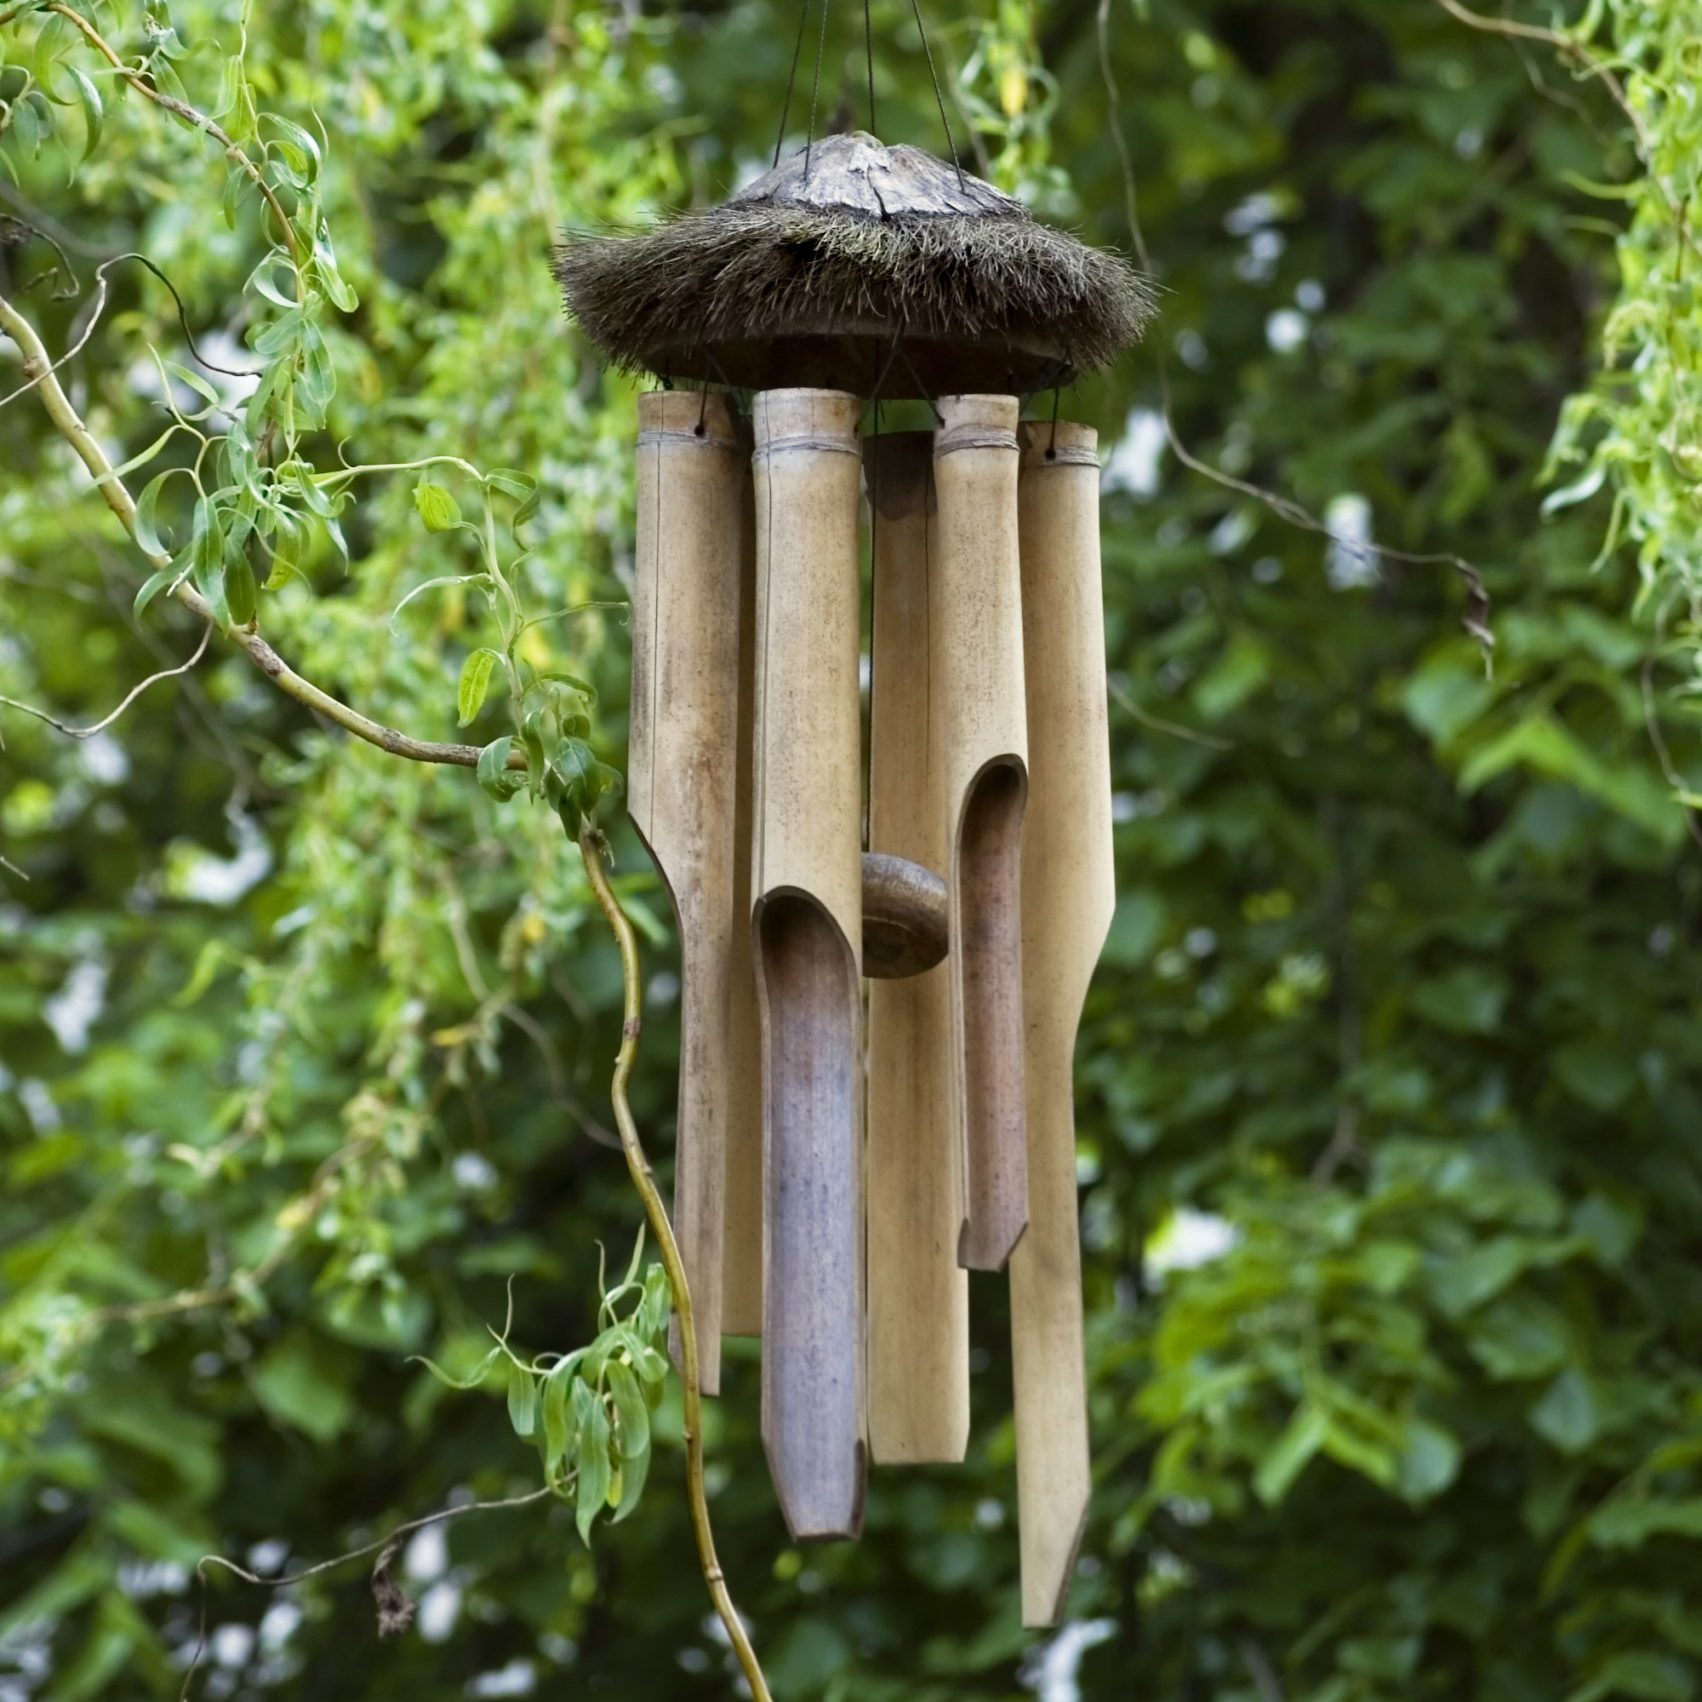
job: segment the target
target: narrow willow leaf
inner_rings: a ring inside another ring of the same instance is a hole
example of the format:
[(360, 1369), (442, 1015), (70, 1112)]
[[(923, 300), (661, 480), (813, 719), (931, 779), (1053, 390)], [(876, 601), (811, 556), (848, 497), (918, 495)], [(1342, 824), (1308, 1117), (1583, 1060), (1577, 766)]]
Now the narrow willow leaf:
[(86, 161), (99, 143), (103, 120), (103, 104), (99, 91), (87, 74), (75, 65), (67, 64), (65, 68), (73, 79), (82, 106), (86, 135), (82, 159)]
[(257, 600), (255, 577), (248, 557), (240, 548), (228, 554), (224, 575), (224, 588), (225, 600), (232, 624), (240, 627), (248, 627), (255, 621)]
[(648, 1451), (650, 1444), (649, 1413), (631, 1366), (619, 1360), (613, 1360), (608, 1367), (608, 1385), (620, 1427), (620, 1454), (623, 1459), (631, 1460)]
[(304, 128), (274, 113), (265, 113), (262, 120), (278, 133), (277, 146), (284, 157), (286, 165), (305, 187), (317, 177), (321, 161), (321, 151), (317, 142)]
[(153, 573), (139, 590), (133, 604), (132, 615), (138, 618), (158, 595), (180, 577), (183, 570), (175, 563), (170, 563)]
[(642, 1453), (626, 1459), (623, 1463), (620, 1492), (612, 1523), (619, 1523), (631, 1514), (638, 1505), (646, 1482), (651, 1459), (651, 1450), (647, 1447)]
[[(576, 1524), (581, 1539), (589, 1547), (591, 1528), (597, 1516), (606, 1506), (611, 1477), (611, 1463), (609, 1458), (610, 1426), (604, 1402), (582, 1382), (576, 1385), (577, 1451), (577, 1471)], [(582, 1390), (586, 1398), (579, 1399)]]
[(501, 491), (522, 501), (531, 498), (537, 491), (537, 481), (531, 476), (515, 469), (495, 468), (484, 477), (487, 487)]
[(569, 1385), (572, 1379), (570, 1362), (564, 1361), (553, 1367), (544, 1381), (541, 1401), (543, 1425), (543, 1457), (546, 1476), (554, 1480), (567, 1465), (571, 1432), (568, 1416)]
[(148, 556), (156, 558), (167, 556), (171, 553), (159, 536), (156, 519), (157, 506), (160, 491), (171, 475), (184, 469), (168, 469), (153, 478), (144, 488), (137, 502), (134, 526), (134, 534), (138, 545)]
[(510, 1365), (507, 1398), (510, 1421), (517, 1435), (524, 1439), (532, 1438), (536, 1428), (538, 1409), (537, 1385), (532, 1372), (517, 1364)]

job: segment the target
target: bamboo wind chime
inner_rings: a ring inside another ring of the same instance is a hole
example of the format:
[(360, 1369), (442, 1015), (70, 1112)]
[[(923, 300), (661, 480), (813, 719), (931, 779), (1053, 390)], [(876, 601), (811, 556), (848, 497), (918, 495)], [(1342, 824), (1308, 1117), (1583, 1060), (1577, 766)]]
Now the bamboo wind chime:
[[(555, 259), (571, 313), (613, 362), (677, 385), (640, 396), (629, 809), (671, 892), (682, 940), (682, 1034), (675, 1206), (706, 1392), (718, 1391), (722, 1335), (763, 1337), (762, 1432), (780, 1506), (796, 1539), (852, 1538), (862, 1526), (867, 1458), (879, 1465), (962, 1460), (969, 1431), (968, 1269), (1010, 1272), (1024, 1622), (1045, 1626), (1060, 1617), (1090, 1491), (1071, 1082), (1074, 1032), (1114, 903), (1094, 431), (1070, 422), (1019, 423), (1019, 399), (1106, 362), (1136, 338), (1151, 308), (1146, 284), (1122, 261), (1038, 224), (1015, 199), (929, 155), (859, 133), (818, 140), (721, 206), (636, 237), (570, 237)], [(866, 502), (873, 543), (867, 850), (860, 698), (860, 517)], [(935, 429), (860, 435), (869, 401), (928, 400)]]

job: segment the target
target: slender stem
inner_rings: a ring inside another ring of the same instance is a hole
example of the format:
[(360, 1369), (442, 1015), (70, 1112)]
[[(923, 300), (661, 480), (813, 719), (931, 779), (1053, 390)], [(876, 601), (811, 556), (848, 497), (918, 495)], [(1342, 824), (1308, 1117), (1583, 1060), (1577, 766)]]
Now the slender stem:
[(701, 1565), (708, 1589), (756, 1702), (770, 1702), (770, 1693), (753, 1648), (731, 1598), (716, 1553), (705, 1492), (698, 1357), (692, 1301), (674, 1232), (637, 1132), (627, 1097), (627, 1085), (635, 1063), (641, 1029), (641, 983), (635, 934), (603, 867), (604, 839), (595, 827), (586, 822), (579, 830), (578, 842), (591, 888), (620, 948), (624, 989), (622, 1038), (610, 1086), (614, 1115), (631, 1178), (640, 1195), (673, 1292), (679, 1330), (689, 1502)]
[[(256, 629), (226, 625), (220, 629), (279, 690), (351, 734), (387, 752), (409, 760), (476, 768), (481, 750), (475, 745), (419, 740), (367, 717), (295, 672)], [(109, 508), (132, 538), (136, 536), (136, 504), (105, 452), (79, 416), (53, 372), (48, 353), (31, 323), (0, 295), (0, 327), (18, 344), (23, 356), (23, 375), (32, 381), (50, 419), (88, 469)], [(218, 625), (214, 609), (186, 580), (173, 586), (171, 594), (202, 621)], [(142, 551), (155, 568), (169, 567), (171, 558), (161, 551)], [(509, 756), (510, 768), (525, 768), (525, 754), (516, 748)]]

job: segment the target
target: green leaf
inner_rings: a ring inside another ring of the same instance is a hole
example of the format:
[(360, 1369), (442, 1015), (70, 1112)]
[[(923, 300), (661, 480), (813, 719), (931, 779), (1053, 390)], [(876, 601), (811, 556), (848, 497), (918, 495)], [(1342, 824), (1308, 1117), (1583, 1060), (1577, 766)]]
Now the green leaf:
[(186, 469), (172, 468), (160, 473), (148, 482), (137, 501), (134, 535), (139, 547), (150, 557), (167, 557), (172, 553), (159, 535), (156, 517), (159, 494), (167, 480), (177, 473), (186, 473)]
[(1588, 1683), (1570, 1693), (1565, 1702), (1604, 1702), (1608, 1698), (1632, 1698), (1639, 1702), (1692, 1702), (1696, 1692), (1694, 1673), (1690, 1665), (1675, 1654), (1651, 1651), (1622, 1651), (1611, 1656)]
[[(222, 400), (217, 390), (202, 376), (182, 364), (172, 360), (162, 360), (162, 364), (169, 374), (192, 390), (208, 404), (208, 411), (220, 405)], [(194, 418), (203, 418), (205, 414), (196, 414)]]
[(635, 1375), (630, 1366), (618, 1359), (610, 1362), (607, 1371), (608, 1386), (619, 1424), (621, 1457), (630, 1461), (649, 1451), (650, 1443), (649, 1413)]
[(504, 735), (482, 748), (476, 768), (476, 779), (485, 792), (499, 801), (506, 801), (526, 785), (525, 772), (509, 767), (509, 760), (514, 744), (514, 735)]
[(523, 502), (533, 497), (538, 491), (537, 481), (530, 475), (515, 469), (499, 468), (492, 470), (485, 475), (485, 484), (492, 489), (501, 491)]
[(316, 140), (301, 126), (272, 112), (261, 114), (261, 124), (270, 126), (278, 135), (276, 146), (282, 154), (289, 170), (304, 188), (318, 176), (322, 161), (321, 150)]
[(322, 231), (314, 246), (315, 269), (327, 296), (341, 312), (353, 312), (358, 306), (357, 294), (341, 275), (328, 232)]
[(75, 65), (67, 62), (64, 67), (74, 82), (82, 108), (86, 133), (82, 159), (86, 161), (99, 143), (103, 120), (103, 103), (97, 87), (84, 71)]
[(1589, 1446), (1600, 1431), (1601, 1415), (1591, 1380), (1574, 1366), (1562, 1372), (1530, 1411), (1530, 1420), (1534, 1429), (1563, 1453), (1576, 1456)]
[(531, 1439), (535, 1433), (539, 1406), (536, 1380), (533, 1374), (521, 1365), (510, 1363), (507, 1397), (509, 1417), (516, 1434), (523, 1439)]
[(226, 604), (232, 624), (243, 629), (253, 624), (256, 614), (256, 584), (252, 566), (247, 555), (239, 549), (228, 555), (225, 567), (223, 584)]
[(468, 727), (476, 718), (485, 701), (492, 672), (500, 658), (495, 650), (489, 647), (480, 647), (467, 656), (460, 675), (457, 694), (458, 726)]
[(611, 1463), (609, 1458), (610, 1426), (604, 1402), (583, 1381), (575, 1384), (575, 1402), (577, 1426), (577, 1465), (576, 1524), (581, 1541), (589, 1546), (591, 1528), (597, 1516), (606, 1507), (611, 1481)]
[(448, 489), (422, 476), (414, 491), (415, 505), (428, 530), (437, 533), (450, 530), (461, 523), (461, 512), (455, 499)]
[(1254, 1477), (1254, 1489), (1266, 1506), (1274, 1506), (1283, 1500), (1304, 1468), (1324, 1444), (1329, 1428), (1325, 1413), (1310, 1404), (1304, 1404), (1296, 1409), (1282, 1435), (1260, 1463)]
[(1589, 1520), (1590, 1541), (1598, 1547), (1632, 1549), (1639, 1547), (1651, 1537), (1665, 1535), (1677, 1536), (1688, 1541), (1702, 1541), (1702, 1499), (1691, 1497), (1677, 1500), (1649, 1499), (1621, 1496), (1597, 1511)]
[(569, 1463), (568, 1453), (571, 1437), (568, 1415), (569, 1387), (574, 1382), (572, 1363), (564, 1360), (553, 1367), (544, 1379), (541, 1402), (543, 1423), (543, 1458), (546, 1476), (556, 1479)]
[(622, 1463), (619, 1494), (612, 1522), (619, 1523), (631, 1514), (639, 1503), (647, 1478), (652, 1456), (651, 1448), (647, 1447), (642, 1453), (625, 1457)]
[(338, 1348), (308, 1330), (296, 1329), (283, 1336), (263, 1357), (253, 1377), (254, 1391), (264, 1409), (275, 1419), (306, 1434), (316, 1442), (329, 1443), (352, 1423), (357, 1409), (348, 1385), (347, 1349)]
[(1399, 1462), (1398, 1488), (1403, 1498), (1414, 1504), (1422, 1504), (1450, 1487), (1457, 1475), (1461, 1458), (1459, 1441), (1451, 1432), (1425, 1419), (1417, 1418), (1408, 1423), (1406, 1445)]

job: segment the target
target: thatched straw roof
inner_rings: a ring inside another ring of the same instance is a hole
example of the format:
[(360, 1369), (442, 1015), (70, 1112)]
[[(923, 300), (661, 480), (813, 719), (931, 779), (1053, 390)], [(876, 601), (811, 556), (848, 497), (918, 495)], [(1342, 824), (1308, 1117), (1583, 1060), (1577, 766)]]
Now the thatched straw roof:
[(886, 147), (869, 134), (855, 133), (819, 140), (715, 209), (683, 216), (643, 235), (569, 234), (553, 262), (571, 313), (614, 365), (686, 381), (711, 380), (749, 388), (822, 385), (887, 396), (1043, 389), (1107, 363), (1138, 338), (1154, 307), (1149, 283), (1125, 260), (1036, 222), (1018, 200), (914, 147)]

